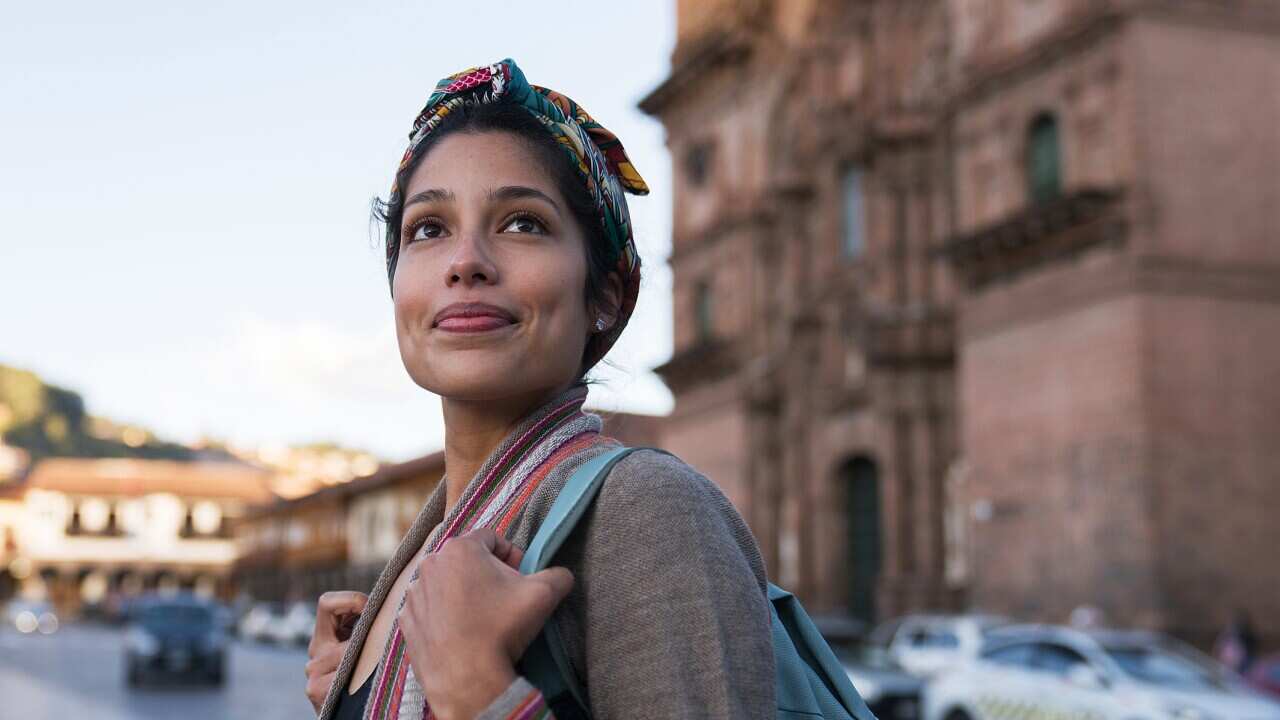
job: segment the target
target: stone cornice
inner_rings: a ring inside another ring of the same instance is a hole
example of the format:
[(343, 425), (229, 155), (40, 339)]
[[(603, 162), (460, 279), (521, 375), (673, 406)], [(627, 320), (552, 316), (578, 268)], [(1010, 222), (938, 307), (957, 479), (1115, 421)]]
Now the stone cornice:
[(659, 85), (638, 102), (638, 107), (647, 114), (655, 117), (660, 116), (685, 89), (695, 84), (705, 74), (716, 67), (741, 63), (751, 55), (752, 45), (740, 31), (722, 30), (700, 39), (694, 47), (678, 54), (686, 59), (674, 65), (669, 76)]
[(951, 111), (982, 98), (997, 88), (1022, 79), (1040, 68), (1050, 64), (1060, 57), (1072, 54), (1088, 46), (1098, 38), (1121, 27), (1129, 13), (1109, 7), (1088, 12), (1064, 24), (1028, 46), (985, 61), (970, 64), (961, 71), (961, 80), (954, 86), (945, 103), (947, 108)]
[(1125, 221), (1121, 212), (1121, 191), (1110, 188), (1083, 188), (1047, 203), (1028, 206), (997, 222), (945, 241), (939, 252), (949, 259), (970, 289), (979, 289), (994, 280), (1004, 278), (1096, 244), (1121, 241), (1125, 235)]
[(653, 369), (675, 394), (705, 381), (716, 379), (733, 374), (741, 364), (741, 357), (736, 343), (723, 338), (710, 338), (678, 351), (666, 362)]

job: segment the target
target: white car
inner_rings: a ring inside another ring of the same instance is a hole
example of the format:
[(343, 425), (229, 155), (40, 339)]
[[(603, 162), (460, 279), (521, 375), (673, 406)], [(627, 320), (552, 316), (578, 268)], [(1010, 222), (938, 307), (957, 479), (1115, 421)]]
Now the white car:
[(277, 603), (260, 602), (252, 606), (250, 610), (242, 617), (238, 625), (237, 632), (240, 638), (259, 642), (271, 640), (272, 627), (282, 622), (283, 610)]
[(991, 632), (1011, 624), (1008, 619), (998, 616), (974, 615), (909, 615), (877, 627), (871, 637), (872, 642), (884, 646), (892, 659), (914, 676), (926, 678), (975, 656)]
[(282, 645), (306, 645), (310, 642), (316, 619), (316, 608), (314, 604), (303, 602), (296, 602), (289, 605), (282, 616), (273, 618), (264, 631), (265, 638), (270, 641)]
[(1085, 631), (1049, 626), (1004, 629), (995, 635), (977, 657), (950, 672), (941, 675), (925, 690), (924, 720), (1011, 720), (1025, 718), (1100, 720), (1280, 720), (1280, 705), (1248, 689), (1233, 672), (1185, 645), (1156, 634), (1139, 632)]

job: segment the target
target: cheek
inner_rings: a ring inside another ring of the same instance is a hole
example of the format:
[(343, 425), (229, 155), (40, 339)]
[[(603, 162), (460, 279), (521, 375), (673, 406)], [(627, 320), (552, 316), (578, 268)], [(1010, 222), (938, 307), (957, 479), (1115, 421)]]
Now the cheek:
[(538, 278), (536, 288), (531, 288), (531, 292), (535, 292), (540, 299), (539, 304), (544, 307), (552, 320), (557, 342), (565, 342), (568, 336), (585, 333), (585, 316), (586, 312), (582, 288), (583, 278), (564, 273), (564, 265), (559, 265), (554, 270), (550, 269)]
[(414, 281), (412, 269), (401, 266), (397, 270), (392, 284), (394, 313), (397, 333), (403, 336), (407, 332), (411, 333), (421, 328), (423, 315), (431, 305), (431, 294), (428, 283)]
[(425, 252), (406, 252), (402, 249), (392, 283), (393, 297), (398, 307), (402, 303), (408, 308), (420, 306), (430, 298), (431, 293), (440, 291), (438, 287), (428, 280), (441, 277), (442, 271), (438, 269), (440, 258)]

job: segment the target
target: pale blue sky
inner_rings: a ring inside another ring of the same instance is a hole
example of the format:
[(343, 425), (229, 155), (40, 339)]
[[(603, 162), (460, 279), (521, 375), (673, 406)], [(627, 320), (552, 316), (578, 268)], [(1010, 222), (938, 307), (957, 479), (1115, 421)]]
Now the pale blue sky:
[(634, 107), (666, 74), (674, 34), (673, 1), (498, 2), (337, 3), (333, 2), (82, 2), (9, 4), (0, 25), (0, 363), (22, 367), (83, 394), (92, 412), (148, 426), (165, 436), (188, 441), (204, 434), (250, 443), (333, 440), (401, 460), (441, 446), (438, 401), (410, 382), (398, 358), (383, 263), (369, 224), (369, 199), (386, 191), (410, 124), (438, 77), (469, 66), (514, 56), (532, 81), (566, 92), (622, 138), (654, 193), (630, 204), (647, 275), (636, 316), (609, 359), (622, 367), (591, 393), (596, 407), (665, 412), (671, 396), (648, 370), (670, 355), (669, 165), (660, 125)]

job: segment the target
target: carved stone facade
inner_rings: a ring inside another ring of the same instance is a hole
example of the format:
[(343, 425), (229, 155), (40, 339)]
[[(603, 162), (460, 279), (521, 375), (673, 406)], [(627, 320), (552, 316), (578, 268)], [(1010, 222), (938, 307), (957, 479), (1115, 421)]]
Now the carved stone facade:
[(1280, 544), (1258, 501), (1280, 504), (1277, 449), (1264, 438), (1280, 429), (1280, 243), (1280, 198), (1272, 168), (1280, 164), (1280, 7), (1266, 0), (788, 0), (680, 0), (672, 74), (641, 105), (664, 122), (673, 159), (675, 355), (659, 370), (677, 398), (664, 443), (720, 483), (756, 530), (773, 575), (821, 612), (846, 612), (870, 620), (909, 610), (973, 607), (1058, 622), (1076, 605), (1097, 604), (1113, 622), (1170, 629), (1199, 639), (1237, 607), (1280, 618), (1280, 577), (1246, 556)]

